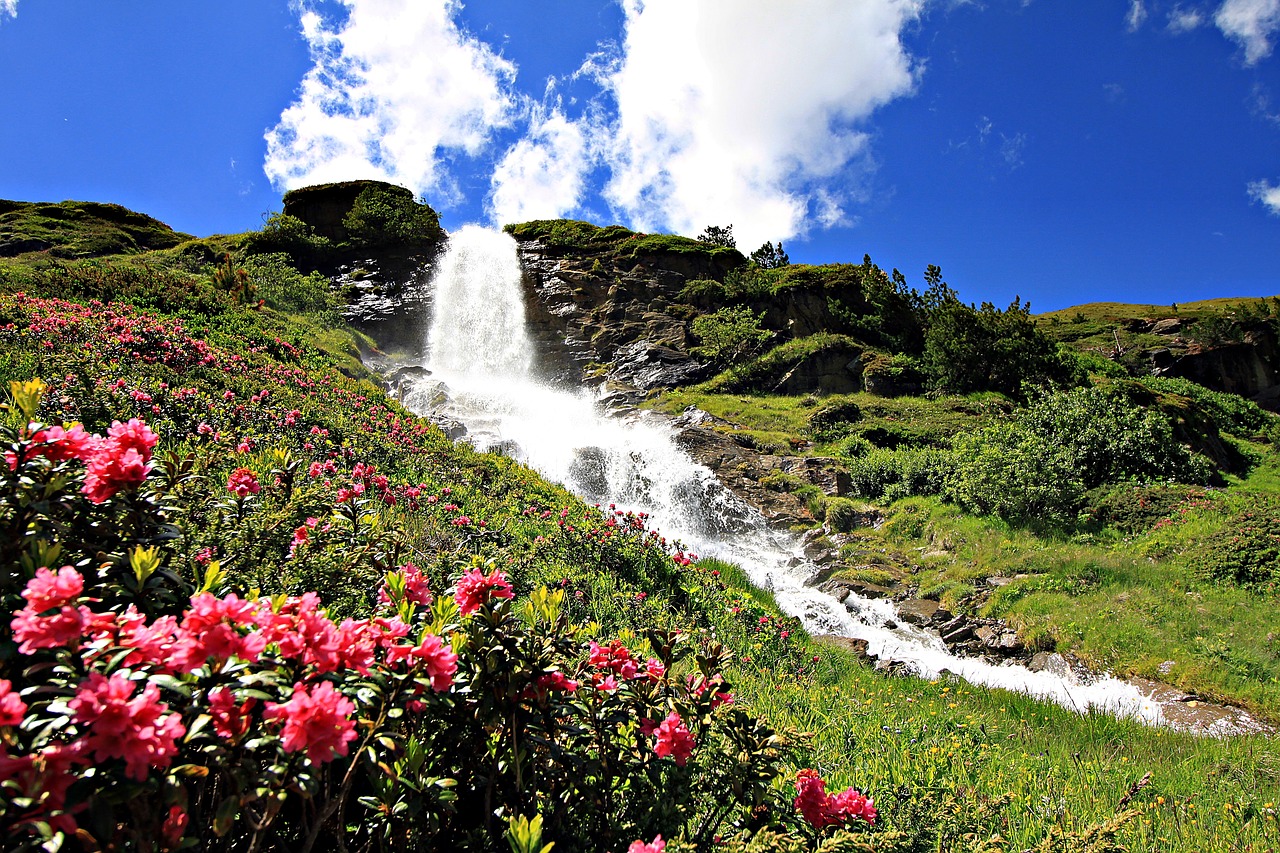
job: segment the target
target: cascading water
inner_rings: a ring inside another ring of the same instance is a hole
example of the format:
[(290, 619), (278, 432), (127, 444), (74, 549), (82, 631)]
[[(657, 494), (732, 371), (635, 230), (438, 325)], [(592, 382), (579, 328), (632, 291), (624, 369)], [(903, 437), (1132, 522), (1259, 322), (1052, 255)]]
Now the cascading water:
[(1081, 684), (1076, 678), (952, 655), (935, 634), (898, 623), (891, 603), (851, 596), (843, 604), (803, 583), (815, 568), (802, 558), (796, 537), (771, 529), (759, 513), (744, 504), (677, 446), (667, 426), (639, 414), (623, 419), (603, 415), (590, 393), (550, 388), (533, 378), (534, 348), (525, 326), (520, 268), (514, 241), (503, 233), (469, 225), (454, 234), (435, 278), (434, 313), (427, 336), (428, 376), (406, 388), (405, 404), (423, 414), (462, 422), (477, 449), (501, 449), (589, 500), (649, 513), (666, 536), (680, 540), (699, 555), (713, 555), (741, 565), (756, 584), (771, 591), (784, 611), (800, 618), (812, 633), (832, 633), (867, 640), (871, 655), (907, 662), (921, 676), (931, 678), (949, 671), (972, 683), (1028, 693), (1079, 710), (1097, 709), (1154, 723), (1165, 722), (1161, 706), (1129, 683), (1108, 677)]

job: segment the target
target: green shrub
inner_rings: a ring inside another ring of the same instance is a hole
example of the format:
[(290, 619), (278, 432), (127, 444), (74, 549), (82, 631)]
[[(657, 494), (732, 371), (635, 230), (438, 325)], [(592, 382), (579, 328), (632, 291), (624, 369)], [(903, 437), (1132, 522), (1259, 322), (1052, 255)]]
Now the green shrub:
[(1100, 487), (1090, 491), (1085, 497), (1083, 514), (1087, 520), (1131, 534), (1146, 531), (1162, 519), (1169, 517), (1182, 503), (1192, 496), (1204, 496), (1203, 490), (1193, 486), (1171, 484), (1145, 485), (1123, 483), (1117, 485)]
[(1170, 479), (1188, 483), (1206, 483), (1211, 475), (1211, 469), (1206, 459), (1193, 453), (1175, 439), (1172, 422), (1157, 409), (1143, 407), (1117, 388), (1084, 387), (1051, 394), (1036, 401), (1016, 418), (1019, 423), (1041, 439), (1043, 445), (1064, 451), (1075, 475), (1086, 489), (1131, 478)]
[(848, 468), (853, 490), (862, 497), (895, 499), (912, 495), (935, 495), (943, 492), (953, 461), (951, 451), (928, 448), (916, 449), (886, 450), (877, 448), (858, 458), (850, 460)]
[(444, 237), (436, 212), (428, 205), (415, 199), (411, 191), (402, 187), (380, 184), (371, 184), (360, 192), (342, 222), (352, 243), (359, 246), (375, 247), (396, 244), (423, 246), (440, 241)]
[(1262, 409), (1255, 403), (1236, 394), (1214, 391), (1184, 378), (1147, 376), (1139, 380), (1144, 386), (1161, 393), (1175, 394), (1189, 398), (1203, 411), (1211, 416), (1219, 429), (1240, 436), (1269, 433), (1275, 430), (1279, 419), (1273, 414)]
[(1204, 543), (1197, 551), (1193, 563), (1204, 576), (1214, 581), (1260, 588), (1272, 593), (1280, 588), (1280, 502), (1273, 498), (1262, 498), (1249, 508), (1233, 513), (1226, 525), (1231, 535), (1216, 537)]
[(246, 242), (246, 250), (250, 253), (286, 253), (298, 261), (317, 259), (332, 250), (332, 243), (325, 237), (316, 235), (310, 226), (296, 217), (279, 212), (273, 212), (268, 217), (264, 226), (260, 231), (250, 235)]
[(1020, 523), (1041, 522), (1064, 527), (1074, 520), (1084, 488), (1071, 456), (1066, 451), (1047, 442), (1020, 423), (1008, 422), (957, 438), (953, 446), (954, 468), (946, 484), (946, 496), (970, 512), (995, 515)]
[(283, 311), (302, 313), (332, 313), (338, 309), (338, 301), (331, 291), (329, 279), (315, 272), (305, 275), (298, 271), (292, 264), (289, 255), (284, 253), (269, 253), (248, 256), (244, 261), (243, 266), (258, 295), (268, 306)]
[(773, 334), (761, 328), (760, 323), (763, 314), (758, 315), (745, 306), (733, 307), (723, 307), (711, 314), (700, 316), (693, 320), (690, 330), (700, 343), (690, 350), (691, 354), (718, 364), (725, 364), (753, 355)]

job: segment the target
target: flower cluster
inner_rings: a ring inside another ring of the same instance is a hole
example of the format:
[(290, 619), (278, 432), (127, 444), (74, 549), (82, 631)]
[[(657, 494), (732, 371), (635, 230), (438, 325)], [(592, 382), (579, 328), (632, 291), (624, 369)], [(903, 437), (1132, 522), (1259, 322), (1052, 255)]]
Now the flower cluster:
[[(54, 462), (77, 460), (86, 464), (86, 475), (82, 491), (93, 503), (103, 503), (123, 489), (135, 488), (145, 480), (150, 467), (153, 450), (159, 437), (142, 421), (132, 417), (126, 424), (115, 420), (105, 437), (87, 433), (81, 425), (43, 427), (34, 423), (29, 426), (31, 441), (28, 447), (31, 458), (42, 456)], [(17, 469), (20, 460), (13, 451), (6, 451), (5, 456), (11, 472)]]
[(509, 581), (503, 573), (495, 569), (486, 574), (478, 568), (472, 568), (463, 575), (456, 585), (455, 600), (461, 613), (467, 615), (473, 613), (492, 599), (509, 599), (513, 597), (513, 592)]
[(798, 772), (795, 785), (798, 793), (794, 801), (795, 807), (809, 824), (818, 830), (830, 826), (846, 826), (856, 821), (874, 824), (878, 815), (873, 800), (852, 787), (835, 794), (826, 793), (826, 781), (814, 770), (805, 768)]

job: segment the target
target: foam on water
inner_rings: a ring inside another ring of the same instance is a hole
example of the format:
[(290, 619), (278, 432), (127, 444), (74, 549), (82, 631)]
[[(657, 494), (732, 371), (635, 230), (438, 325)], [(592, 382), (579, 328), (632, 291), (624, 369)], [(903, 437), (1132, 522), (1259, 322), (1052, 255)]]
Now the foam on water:
[(1157, 724), (1164, 722), (1161, 707), (1128, 682), (1106, 677), (1084, 684), (1076, 678), (952, 655), (936, 634), (898, 622), (890, 602), (850, 596), (844, 604), (804, 583), (816, 568), (803, 558), (796, 536), (770, 528), (762, 516), (726, 490), (711, 473), (680, 449), (666, 424), (642, 414), (621, 418), (605, 415), (590, 392), (552, 388), (537, 381), (531, 371), (536, 354), (524, 320), (521, 274), (514, 240), (500, 232), (469, 226), (453, 234), (434, 281), (434, 312), (427, 335), (428, 376), (406, 389), (405, 404), (421, 413), (455, 419), (467, 426), (469, 440), (480, 449), (501, 449), (587, 499), (649, 514), (666, 537), (682, 541), (693, 553), (725, 559), (742, 566), (754, 583), (771, 591), (784, 611), (801, 619), (809, 631), (864, 639), (876, 657), (903, 661), (926, 679), (950, 672), (974, 684), (1020, 691), (1080, 711), (1096, 709)]

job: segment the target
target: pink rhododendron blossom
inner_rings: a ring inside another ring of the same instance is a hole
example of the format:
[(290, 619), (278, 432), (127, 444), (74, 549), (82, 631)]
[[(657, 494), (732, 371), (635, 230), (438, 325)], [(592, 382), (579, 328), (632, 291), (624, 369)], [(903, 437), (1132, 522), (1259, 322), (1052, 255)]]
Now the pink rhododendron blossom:
[(251, 494), (255, 495), (261, 493), (261, 486), (255, 472), (247, 468), (241, 467), (234, 470), (229, 476), (227, 483), (228, 490), (240, 498), (244, 498)]
[(128, 654), (118, 663), (122, 666), (131, 667), (146, 664), (167, 669), (166, 663), (172, 654), (178, 633), (178, 622), (173, 616), (164, 616), (150, 623), (132, 604), (122, 613), (105, 615), (102, 625), (91, 626), (98, 628), (90, 637), (95, 641), (107, 641), (108, 645), (130, 650)]
[(12, 691), (12, 683), (8, 680), (0, 679), (0, 726), (19, 726), (27, 713), (27, 705), (16, 692)]
[(819, 830), (828, 826), (844, 825), (858, 818), (872, 825), (878, 816), (873, 801), (853, 788), (849, 788), (837, 794), (827, 794), (825, 790), (826, 783), (816, 771), (806, 768), (798, 772), (796, 783), (797, 795), (794, 801), (795, 807), (810, 825)]
[(6, 783), (6, 793), (32, 800), (33, 804), (26, 814), (11, 812), (6, 817), (17, 818), (21, 816), (21, 822), (46, 821), (54, 831), (75, 834), (77, 827), (74, 818), (65, 811), (67, 790), (81, 777), (76, 768), (88, 763), (84, 755), (83, 742), (69, 744), (53, 743), (34, 755), (12, 756), (0, 751), (0, 783)]
[(102, 440), (97, 436), (87, 433), (80, 424), (74, 424), (68, 429), (61, 426), (53, 426), (35, 433), (32, 437), (32, 443), (44, 446), (32, 448), (37, 452), (56, 462), (73, 459), (87, 460), (95, 454), (98, 446)]
[(35, 576), (29, 580), (22, 594), (31, 609), (38, 613), (77, 602), (83, 592), (84, 584), (83, 578), (77, 570), (70, 566), (65, 566), (56, 573), (45, 567), (37, 569)]
[(508, 578), (504, 573), (496, 569), (486, 575), (477, 568), (474, 568), (465, 573), (462, 579), (458, 581), (455, 598), (461, 613), (465, 615), (472, 613), (492, 598), (512, 599), (513, 594)]
[(189, 821), (189, 816), (179, 805), (173, 805), (169, 810), (161, 829), (161, 841), (166, 849), (175, 849), (180, 845)]
[(630, 680), (636, 678), (638, 673), (638, 663), (632, 656), (630, 651), (619, 640), (614, 640), (604, 647), (593, 641), (589, 644), (590, 652), (588, 663), (593, 667), (610, 670), (622, 678)]
[(306, 751), (308, 759), (316, 763), (323, 763), (348, 754), (350, 741), (356, 739), (355, 722), (349, 717), (355, 710), (354, 703), (335, 690), (330, 682), (322, 682), (310, 691), (300, 682), (295, 684), (292, 698), (286, 703), (267, 702), (263, 716), (266, 720), (283, 723), (282, 744), (286, 751)]
[(287, 598), (277, 612), (264, 612), (260, 619), (266, 643), (276, 644), (282, 656), (315, 666), (320, 673), (336, 671), (341, 663), (339, 630), (321, 608), (319, 596), (311, 591), (300, 596)]
[(240, 628), (255, 628), (262, 607), (255, 601), (242, 600), (233, 593), (221, 599), (207, 592), (198, 594), (191, 599), (191, 605), (180, 623), (168, 664), (178, 672), (191, 672), (208, 663), (235, 657), (252, 662), (257, 660), (267, 642), (262, 632), (254, 630), (242, 634)]
[(638, 839), (632, 842), (628, 849), (628, 853), (663, 853), (665, 846), (665, 842), (659, 833), (651, 843), (646, 843)]
[(650, 681), (656, 683), (660, 681), (665, 674), (666, 670), (665, 666), (659, 661), (653, 658), (649, 658), (646, 664), (644, 676)]
[(713, 710), (723, 704), (731, 704), (735, 701), (732, 694), (721, 689), (724, 685), (723, 675), (717, 674), (710, 678), (689, 676), (687, 680), (691, 693), (701, 698), (705, 698), (707, 694), (711, 692), (711, 709)]
[[(429, 588), (427, 576), (411, 561), (397, 568), (404, 581), (404, 599), (412, 603), (428, 606), (433, 602), (433, 596)], [(386, 605), (392, 603), (390, 588), (384, 583), (379, 592), (378, 598), (379, 604)]]
[(546, 673), (538, 677), (535, 682), (537, 687), (541, 690), (552, 690), (566, 692), (575, 692), (578, 688), (578, 682), (568, 678), (563, 672), (555, 671), (556, 672)]
[(145, 778), (149, 767), (166, 768), (178, 750), (176, 740), (184, 735), (186, 730), (177, 713), (165, 713), (169, 706), (159, 701), (159, 687), (148, 683), (140, 695), (134, 696), (136, 684), (119, 671), (108, 679), (94, 671), (69, 704), (76, 722), (84, 726), (86, 747), (96, 759), (123, 758), (126, 763), (126, 776), (139, 781)]
[(29, 654), (38, 649), (64, 647), (80, 641), (93, 617), (88, 608), (77, 604), (83, 591), (83, 578), (73, 567), (65, 566), (56, 573), (42, 566), (28, 583), (22, 594), (29, 604), (14, 614), (10, 624), (21, 653)]
[(250, 724), (250, 713), (256, 702), (252, 697), (237, 705), (232, 691), (224, 686), (219, 686), (208, 694), (209, 704), (208, 713), (212, 719), (215, 731), (222, 737), (230, 740), (241, 736), (247, 732)]
[(438, 636), (427, 634), (417, 646), (399, 645), (390, 646), (386, 652), (386, 664), (391, 667), (402, 660), (407, 661), (411, 667), (419, 663), (423, 664), (432, 682), (434, 692), (443, 692), (451, 686), (457, 667), (457, 656), (452, 650), (451, 646)]
[(677, 712), (672, 711), (658, 727), (656, 733), (655, 753), (660, 757), (672, 757), (677, 766), (683, 767), (692, 754), (694, 745), (694, 739)]
[(114, 421), (106, 439), (98, 443), (92, 455), (87, 461), (87, 472), (82, 490), (93, 503), (102, 503), (124, 488), (136, 487), (146, 479), (154, 446), (158, 441), (158, 437), (146, 424), (135, 418), (124, 424)]

